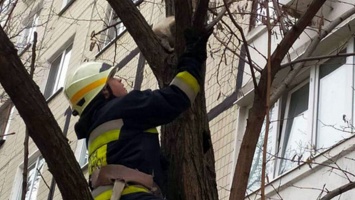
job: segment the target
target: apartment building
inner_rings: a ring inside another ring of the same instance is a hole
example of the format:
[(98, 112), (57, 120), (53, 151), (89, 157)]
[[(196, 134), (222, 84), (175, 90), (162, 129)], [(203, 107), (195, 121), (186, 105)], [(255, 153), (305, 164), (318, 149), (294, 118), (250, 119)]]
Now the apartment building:
[[(267, 199), (283, 199), (287, 200), (312, 199), (320, 199), (327, 194), (345, 186), (349, 186), (354, 180), (354, 125), (354, 21), (354, 14), (350, 12), (353, 6), (353, 1), (327, 1), (306, 29), (297, 40), (290, 50), (288, 55), (282, 62), (283, 68), (276, 76), (272, 86), (272, 91), (279, 87), (288, 73), (297, 68), (297, 65), (303, 64), (301, 69), (288, 85), (286, 90), (276, 102), (270, 110), (270, 121), (268, 133), (268, 140), (266, 172), (267, 176), (265, 191)], [(256, 19), (255, 26), (251, 28), (247, 35), (247, 39), (250, 46), (251, 57), (258, 67), (266, 67), (266, 62), (268, 35), (266, 25), (262, 25), (262, 19)], [(238, 117), (237, 124), (236, 148), (240, 145), (254, 94), (250, 75), (244, 77), (250, 81), (242, 86), (245, 96), (236, 100)], [(266, 123), (264, 123), (251, 168), (246, 199), (260, 199), (260, 191), (262, 147), (265, 134)], [(333, 28), (329, 29), (326, 37), (322, 38), (319, 44), (307, 58), (313, 57), (306, 62), (296, 63), (292, 65), (286, 65), (291, 61), (296, 61), (308, 53), (307, 48), (317, 40), (321, 30), (325, 30), (335, 23)], [(312, 1), (308, 0), (297, 1), (287, 0), (282, 0), (283, 8), (304, 13)], [(283, 38), (281, 26), (273, 26), (272, 49), (276, 49), (277, 45)], [(345, 191), (347, 191), (333, 198), (344, 200), (354, 199), (355, 190)], [(292, 15), (290, 19), (297, 20), (300, 16)], [(257, 12), (266, 12), (259, 8)], [(335, 56), (347, 54), (349, 56)]]
[[(36, 48), (36, 66), (33, 78), (38, 85), (47, 101), (48, 105), (67, 138), (80, 166), (82, 166), (83, 173), (87, 175), (87, 157), (85, 144), (84, 140), (77, 140), (73, 127), (78, 118), (71, 115), (69, 105), (63, 93), (63, 88), (66, 77), (72, 73), (81, 63), (88, 61), (103, 61), (116, 66), (120, 69), (118, 74), (122, 77), (129, 90), (136, 89), (159, 88), (150, 69), (133, 40), (107, 1), (99, 0), (86, 1), (82, 0), (38, 0), (5, 0), (2, 6), (1, 24), (17, 48), (19, 56), (27, 68), (31, 62), (34, 32), (38, 33)], [(32, 140), (29, 143), (29, 163), (28, 168), (24, 170), (24, 142), (26, 126), (16, 110), (6, 96), (1, 98), (0, 117), (0, 199), (18, 200), (21, 196), (22, 186), (22, 171), (27, 170), (28, 174), (26, 199), (61, 199), (61, 195), (45, 162)], [(237, 94), (236, 70), (239, 64), (238, 59), (231, 62), (232, 64), (220, 62), (216, 59), (209, 58), (207, 62), (206, 93), (212, 137), (215, 153), (218, 191), (220, 199), (228, 199), (233, 167), (233, 161), (235, 146), (236, 124), (238, 111), (237, 106), (233, 104)], [(146, 1), (138, 0), (133, 0), (144, 16), (149, 24), (155, 24), (165, 16), (165, 5), (159, 0)], [(218, 42), (212, 39), (210, 43), (213, 48)]]

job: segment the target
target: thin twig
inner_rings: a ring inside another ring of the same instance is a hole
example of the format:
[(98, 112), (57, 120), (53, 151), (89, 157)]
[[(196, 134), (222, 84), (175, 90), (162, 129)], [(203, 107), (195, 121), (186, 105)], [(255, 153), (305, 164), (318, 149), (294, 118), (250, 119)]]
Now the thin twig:
[[(27, 127), (26, 128), (24, 143), (24, 156), (23, 173), (22, 188), (22, 192), (21, 199), (24, 200), (25, 200), (26, 196), (27, 189), (28, 169), (28, 164), (29, 146), (29, 131)], [(33, 78), (34, 73), (35, 69), (36, 51), (37, 37), (37, 33), (36, 31), (32, 34), (34, 34), (32, 48), (32, 55), (30, 67), (30, 77)]]
[(288, 63), (283, 64), (282, 63), (281, 68), (289, 67), (287, 66), (293, 65), (297, 63), (305, 62), (309, 61), (322, 60), (332, 58), (344, 57), (353, 56), (355, 55), (355, 53), (337, 53), (339, 54), (331, 55), (322, 56), (308, 57), (303, 59), (299, 59), (294, 61), (292, 61)]
[[(232, 14), (229, 9), (227, 5), (227, 1), (225, 0), (223, 0), (226, 10), (228, 14), (229, 15), (232, 22), (236, 27), (239, 31), (241, 33), (242, 39), (245, 44), (248, 44), (242, 28), (235, 20), (232, 15)], [(255, 89), (259, 88), (257, 87), (257, 83), (255, 73), (253, 69), (254, 67), (251, 65), (250, 66), (249, 64), (254, 86)], [(252, 64), (252, 61), (250, 53), (248, 48), (247, 45), (245, 47), (247, 58), (248, 56), (249, 63)]]
[(0, 135), (0, 137), (9, 136), (10, 135), (14, 135), (16, 133), (14, 132), (6, 134), (4, 134)]

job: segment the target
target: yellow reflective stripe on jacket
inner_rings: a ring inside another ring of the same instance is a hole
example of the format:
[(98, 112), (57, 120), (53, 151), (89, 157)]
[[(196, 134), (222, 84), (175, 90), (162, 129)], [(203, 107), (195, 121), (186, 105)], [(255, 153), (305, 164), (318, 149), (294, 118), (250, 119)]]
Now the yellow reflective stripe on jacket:
[[(112, 187), (102, 186), (97, 188), (93, 191), (93, 196), (95, 200), (110, 200), (112, 193)], [(126, 186), (122, 192), (121, 195), (126, 195), (141, 192), (149, 193), (151, 192), (147, 189), (141, 186), (133, 185), (128, 185), (130, 186)], [(102, 189), (106, 189), (107, 190), (102, 190)], [(101, 190), (103, 191), (98, 191)]]
[(112, 120), (104, 123), (95, 128), (90, 134), (89, 140), (88, 142), (89, 147), (91, 143), (99, 136), (103, 133), (116, 129), (121, 129), (123, 125), (123, 120), (121, 119), (115, 119), (117, 120)]
[(93, 172), (95, 170), (100, 167), (105, 166), (107, 165), (107, 161), (106, 157), (107, 151), (107, 144), (100, 147), (95, 151), (91, 154), (89, 154), (89, 162), (88, 166), (89, 170), (89, 174), (90, 176)]
[(107, 190), (101, 193), (97, 196), (95, 197), (94, 195), (94, 200), (110, 200), (112, 193), (112, 189), (108, 190)]
[(151, 128), (146, 130), (143, 132), (152, 133), (158, 133), (158, 132), (157, 128)]
[(171, 83), (171, 85), (174, 85), (178, 87), (187, 95), (190, 100), (191, 104), (193, 102), (196, 96), (200, 89), (198, 82), (195, 77), (190, 74), (189, 72), (185, 71), (177, 74)]
[(115, 129), (103, 133), (95, 138), (94, 140), (89, 143), (88, 147), (89, 155), (91, 155), (95, 150), (104, 145), (108, 143), (119, 139), (120, 131), (120, 129)]
[(125, 187), (123, 191), (122, 190), (122, 195), (126, 195), (134, 193), (143, 192), (150, 193), (150, 191), (148, 189), (138, 185), (139, 186), (134, 185), (130, 185), (126, 187)]

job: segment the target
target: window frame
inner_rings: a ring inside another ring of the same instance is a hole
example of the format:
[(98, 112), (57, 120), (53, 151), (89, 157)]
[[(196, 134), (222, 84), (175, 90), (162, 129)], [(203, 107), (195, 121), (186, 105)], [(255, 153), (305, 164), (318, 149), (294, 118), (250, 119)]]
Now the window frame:
[(3, 103), (3, 104), (0, 108), (0, 114), (3, 114), (5, 111), (4, 121), (0, 122), (1, 123), (3, 123), (4, 127), (1, 126), (0, 131), (0, 147), (5, 140), (6, 140), (8, 132), (10, 127), (11, 121), (13, 115), (14, 109), (15, 108), (13, 104), (9, 98), (7, 101)]
[[(319, 149), (318, 145), (318, 132), (317, 132), (320, 97), (319, 98), (320, 83), (319, 85), (320, 77), (320, 67), (331, 59), (335, 59), (337, 58), (330, 58), (330, 59), (324, 60), (305, 70), (296, 77), (295, 82), (290, 86), (291, 89), (275, 103), (280, 102), (279, 108), (279, 113), (277, 117), (279, 122), (276, 140), (276, 151), (278, 151), (276, 161), (274, 167), (274, 177), (269, 177), (270, 182), (285, 176), (301, 166), (305, 165), (306, 160), (311, 156), (314, 160), (323, 154), (331, 151), (346, 141), (351, 139), (355, 136), (350, 135), (342, 140), (334, 141), (333, 144), (324, 149)], [(290, 168), (279, 174), (281, 168), (283, 147), (285, 143), (285, 134), (290, 102), (290, 96), (296, 91), (307, 84), (309, 85), (308, 106), (308, 118), (306, 131), (308, 131), (306, 141), (311, 143), (306, 145), (308, 155), (304, 154), (298, 161), (297, 157), (294, 161), (296, 164)], [(355, 38), (352, 38), (345, 46), (345, 53), (355, 52)], [(345, 62), (338, 67), (350, 67), (355, 64), (355, 56), (347, 56)], [(351, 119), (351, 123), (355, 124), (355, 104), (350, 104), (351, 108), (352, 116), (348, 117)], [(355, 86), (355, 69), (352, 66), (351, 76), (351, 86), (353, 89)], [(352, 102), (355, 102), (355, 90), (352, 90)], [(249, 117), (245, 114), (242, 118), (246, 120)], [(333, 51), (333, 53), (340, 52), (338, 49)], [(240, 104), (244, 109), (247, 107)], [(244, 130), (246, 129), (246, 124), (244, 124)], [(335, 69), (328, 74), (335, 72)], [(355, 127), (351, 130), (354, 131)], [(242, 100), (238, 101), (242, 103)]]
[[(110, 6), (108, 6), (107, 17), (107, 21), (105, 27), (106, 29), (103, 34), (104, 40), (103, 38), (102, 50), (106, 49), (109, 46), (117, 39), (126, 31), (126, 28), (123, 23), (115, 12), (113, 8)], [(108, 37), (112, 37), (111, 39)], [(119, 20), (120, 22), (117, 21)]]
[(75, 152), (75, 156), (81, 168), (84, 169), (88, 164), (88, 154), (86, 146), (86, 142), (85, 139), (81, 139), (77, 141), (77, 146)]
[(62, 0), (62, 5), (60, 9), (60, 12), (57, 14), (60, 16), (67, 10), (68, 10), (69, 7), (73, 4), (75, 0)]
[[(310, 82), (308, 78), (307, 80), (303, 81), (297, 85), (287, 93), (286, 102), (285, 112), (283, 113), (283, 117), (282, 119), (280, 115), (278, 118), (282, 120), (282, 128), (279, 133), (278, 137), (281, 137), (280, 142), (278, 142), (277, 147), (279, 150), (278, 157), (275, 168), (275, 172), (274, 176), (276, 177), (280, 175), (284, 174), (290, 171), (296, 167), (297, 166), (293, 166), (289, 169), (282, 173), (280, 172), (281, 168), (281, 166), (284, 160), (279, 158), (283, 158), (285, 152), (285, 148), (287, 148), (288, 144), (285, 144), (287, 127), (289, 121), (288, 117), (290, 113), (290, 106), (292, 98), (291, 98), (293, 94), (301, 89), (305, 86), (308, 85), (308, 91), (309, 91), (307, 103), (307, 109), (308, 115), (312, 115), (312, 111), (310, 105), (311, 100), (310, 99), (311, 94), (310, 93)], [(306, 132), (311, 131), (310, 127), (311, 127), (312, 123), (309, 122), (313, 120), (308, 120), (307, 125)], [(309, 136), (308, 140), (312, 143), (313, 143), (312, 138), (312, 132), (310, 132), (308, 136)], [(281, 101), (286, 99), (284, 98), (285, 99), (281, 99)]]
[(25, 50), (29, 48), (33, 41), (33, 35), (37, 28), (39, 24), (39, 11), (28, 16), (23, 22), (23, 28), (21, 29), (20, 36), (17, 41), (16, 45), (18, 49), (18, 53), (19, 55), (23, 53)]
[[(24, 164), (23, 162), (18, 166), (17, 171), (15, 177), (11, 194), (11, 200), (17, 200), (21, 199), (22, 192), (23, 172), (24, 168)], [(39, 151), (38, 150), (32, 154), (28, 159), (28, 164), (27, 171), (33, 164), (37, 165), (34, 167), (38, 166), (39, 161), (43, 161), (42, 165), (39, 171), (39, 173), (37, 169), (35, 174), (39, 175), (40, 176), (37, 187), (39, 188), (42, 177), (42, 173), (46, 164), (46, 163), (43, 157)], [(38, 196), (38, 192), (35, 198), (36, 200)], [(33, 185), (31, 185), (32, 190), (33, 189)]]
[[(267, 153), (269, 157), (266, 162), (270, 162), (270, 164), (266, 164), (267, 166), (271, 166), (271, 169), (267, 169), (266, 172), (267, 177), (271, 180), (275, 178), (276, 164), (277, 160), (274, 159), (275, 155), (277, 155), (277, 140), (280, 127), (280, 122), (278, 118), (280, 114), (280, 101), (277, 101), (270, 110), (269, 114), (270, 118), (269, 132), (267, 136), (272, 137), (276, 140), (272, 141), (268, 140), (267, 149), (268, 149), (268, 153)], [(254, 187), (248, 184), (252, 175), (250, 175), (248, 180), (247, 189), (247, 193), (251, 193), (260, 188), (260, 186), (258, 187)], [(262, 147), (263, 143), (265, 134), (264, 130), (259, 136), (257, 145), (261, 145), (259, 144), (260, 142)], [(266, 115), (263, 123), (262, 130), (266, 128), (265, 123), (266, 117)], [(253, 161), (256, 154), (257, 153), (254, 153), (253, 157)], [(261, 173), (257, 175), (261, 178)], [(258, 185), (261, 181), (262, 180), (258, 180)], [(260, 162), (262, 165), (262, 157), (261, 157), (261, 162)], [(262, 156), (262, 148), (261, 150), (261, 156)], [(250, 171), (250, 174), (252, 174), (252, 171)], [(250, 107), (248, 107), (249, 111)], [(253, 168), (253, 164), (252, 162), (252, 166)], [(248, 111), (247, 114), (248, 116)]]
[[(60, 52), (58, 56), (54, 58), (50, 64), (50, 68), (48, 72), (48, 75), (43, 94), (46, 99), (50, 99), (54, 94), (63, 87), (64, 87), (66, 76), (70, 63), (71, 56), (73, 52), (73, 43), (70, 43), (64, 50)], [(59, 61), (58, 65), (57, 66), (53, 65), (58, 61)], [(67, 55), (69, 51), (69, 58), (67, 58)], [(52, 67), (56, 67), (55, 71), (52, 71), (55, 69)], [(51, 79), (51, 78), (55, 77), (55, 80)]]
[[(335, 142), (329, 146), (325, 147), (319, 145), (319, 139), (318, 141), (319, 135), (318, 125), (319, 115), (319, 105), (320, 99), (319, 95), (320, 91), (320, 80), (321, 82), (320, 74), (320, 70), (321, 66), (331, 60), (329, 59), (317, 66), (314, 80), (316, 80), (314, 86), (315, 90), (315, 100), (317, 103), (314, 108), (314, 112), (313, 127), (312, 133), (314, 134), (313, 138), (314, 142), (313, 143), (315, 150), (317, 153), (321, 153), (326, 150), (339, 143), (341, 143), (341, 140)], [(349, 56), (345, 58), (345, 63), (340, 66), (335, 70), (331, 71), (332, 72), (326, 75), (328, 75), (334, 72), (338, 69), (342, 67), (349, 67), (349, 65), (354, 65), (355, 63), (355, 56)], [(355, 100), (355, 92), (353, 88), (355, 87), (355, 70), (352, 66), (351, 71), (351, 78), (349, 78), (353, 81), (351, 82), (352, 92), (351, 96), (352, 98), (352, 102), (354, 102)], [(343, 49), (344, 53), (355, 52), (355, 38), (348, 42), (347, 46)], [(350, 120), (351, 118), (352, 120), (351, 121), (353, 127), (355, 123), (355, 107), (353, 103), (352, 104), (351, 109), (351, 113)], [(351, 128), (352, 133), (354, 132), (354, 128), (355, 127)], [(348, 139), (352, 136), (348, 136), (344, 140)], [(333, 58), (336, 59), (338, 58)]]

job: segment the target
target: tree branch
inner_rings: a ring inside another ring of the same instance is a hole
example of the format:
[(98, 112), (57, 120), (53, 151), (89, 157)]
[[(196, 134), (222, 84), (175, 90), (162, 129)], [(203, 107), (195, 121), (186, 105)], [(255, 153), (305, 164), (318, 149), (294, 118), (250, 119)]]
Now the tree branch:
[(336, 196), (337, 196), (343, 193), (355, 188), (355, 182), (351, 182), (347, 184), (337, 188), (331, 191), (321, 198), (320, 200), (330, 200)]
[(108, 0), (109, 3), (121, 20), (136, 43), (138, 47), (143, 54), (152, 69), (154, 74), (160, 73), (157, 66), (163, 66), (164, 59), (156, 59), (159, 58), (167, 58), (168, 54), (161, 45), (158, 39), (152, 30), (150, 26), (139, 11), (135, 5), (131, 0), (122, 0), (118, 1), (114, 0)]
[[(312, 41), (308, 48), (307, 48), (306, 52), (295, 61), (292, 62), (296, 62), (299, 60), (307, 59), (314, 51), (322, 39), (326, 37), (334, 28), (346, 19), (355, 13), (355, 7), (353, 7), (342, 15), (336, 19), (334, 20), (322, 30), (319, 36), (315, 36), (311, 41)], [(294, 79), (294, 78), (302, 68), (303, 67), (305, 63), (303, 62), (301, 63), (297, 63), (294, 67), (293, 69), (282, 82), (280, 86), (276, 88), (270, 98), (271, 105), (275, 103), (281, 96), (284, 91), (285, 91), (287, 87)]]
[[(355, 54), (355, 53), (337, 53), (339, 54), (331, 55), (321, 56), (309, 57), (301, 59), (298, 59), (294, 61), (292, 61), (288, 63), (283, 64), (282, 63), (281, 68), (285, 68), (286, 67), (291, 66), (298, 63), (310, 61), (321, 60), (332, 58), (343, 57), (354, 56)], [(304, 65), (303, 63), (302, 65)]]
[[(87, 183), (79, 165), (76, 160), (74, 154), (55, 119), (38, 87), (30, 77), (17, 54), (17, 51), (1, 27), (0, 28), (0, 57), (0, 82), (16, 107), (25, 124), (29, 131), (30, 136), (40, 151), (46, 161), (48, 167), (55, 179), (59, 180), (58, 185), (64, 200), (70, 200), (93, 199)], [(68, 185), (75, 185), (74, 189), (68, 187)], [(57, 153), (59, 149), (62, 153)], [(56, 155), (54, 159), (53, 155)]]
[[(227, 0), (223, 0), (225, 7), (230, 18), (233, 24), (234, 24), (241, 34), (242, 38), (244, 44), (248, 44), (248, 43), (244, 34), (244, 32), (241, 26), (236, 22), (231, 13), (228, 7), (227, 6)], [(257, 83), (255, 73), (253, 69), (255, 68), (252, 61), (249, 50), (247, 45), (245, 45), (246, 55), (247, 55), (248, 61), (250, 68), (251, 73), (253, 82), (255, 88), (257, 88)]]

